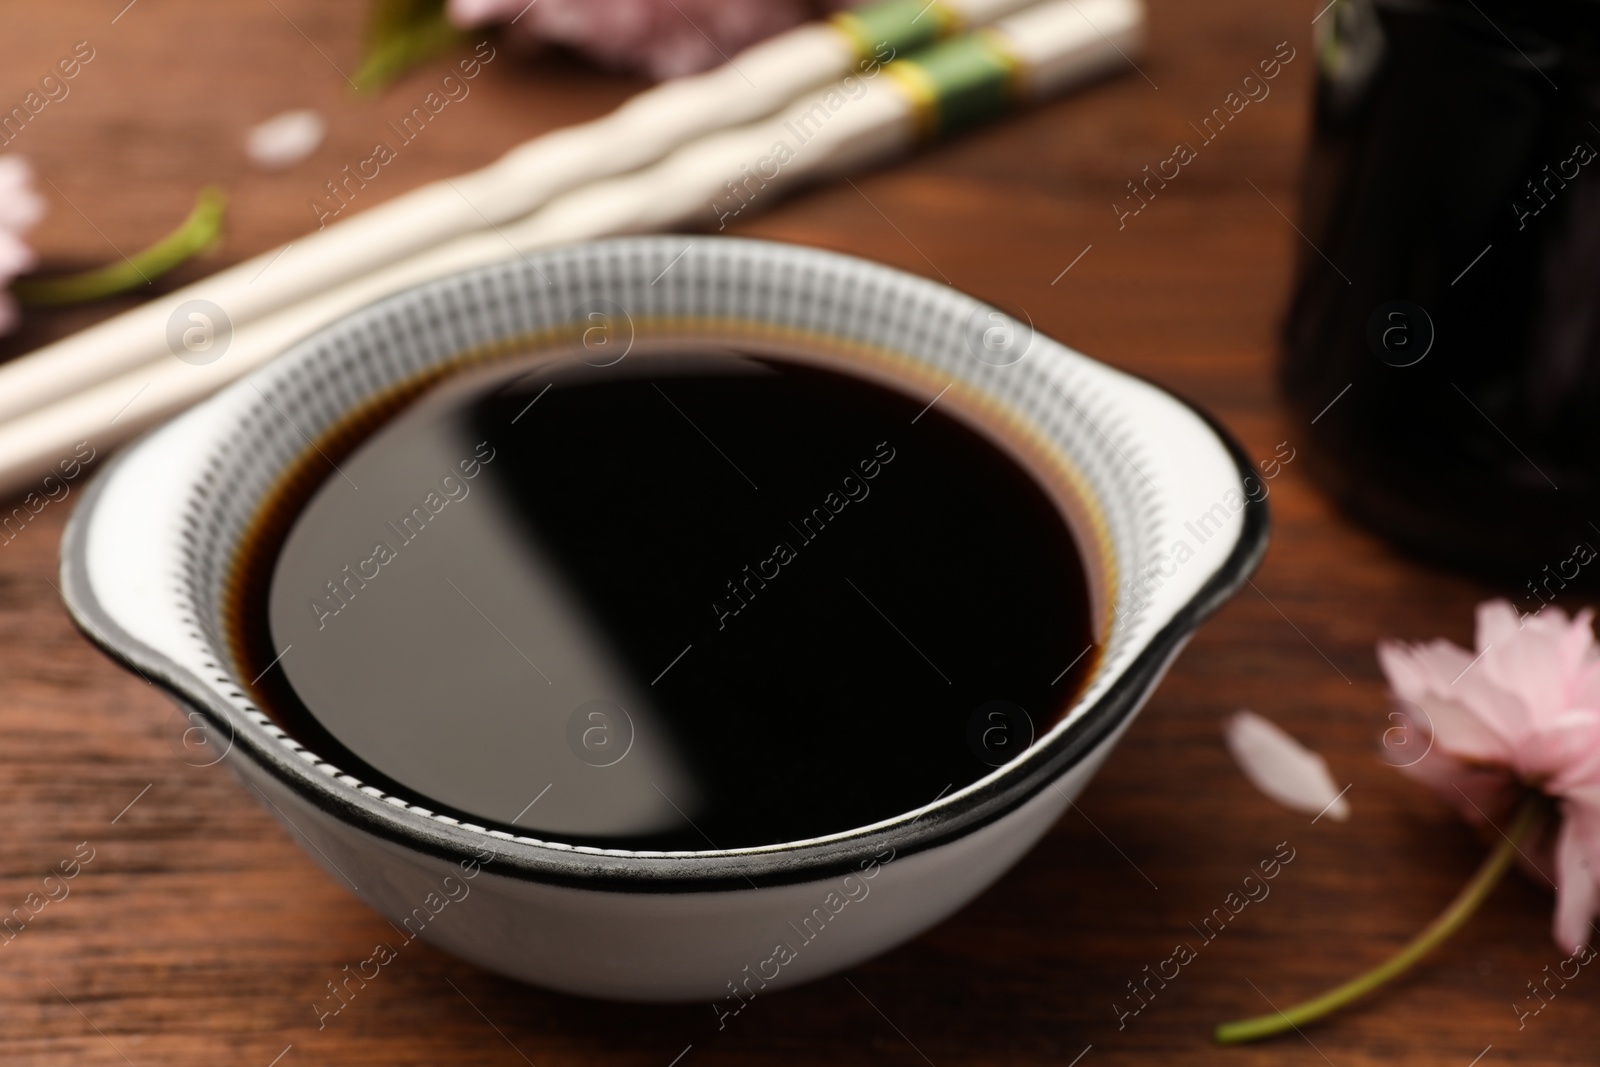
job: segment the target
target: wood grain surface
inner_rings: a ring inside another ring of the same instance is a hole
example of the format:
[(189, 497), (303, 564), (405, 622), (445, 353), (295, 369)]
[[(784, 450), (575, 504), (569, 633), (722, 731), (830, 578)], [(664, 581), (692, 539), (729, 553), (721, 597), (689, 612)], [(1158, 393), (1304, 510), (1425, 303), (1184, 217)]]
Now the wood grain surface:
[[(223, 768), (189, 768), (171, 750), (175, 713), (163, 697), (98, 654), (70, 626), (53, 587), (59, 533), (76, 496), (50, 506), (0, 553), (0, 914), (23, 905), (56, 863), (93, 852), (69, 887), (0, 948), (0, 1063), (140, 1067), (493, 1064), (711, 1067), (744, 1063), (1017, 1064), (1469, 1064), (1591, 1062), (1600, 1043), (1600, 976), (1584, 972), (1520, 1030), (1512, 1004), (1565, 955), (1550, 941), (1550, 890), (1513, 874), (1462, 934), (1415, 973), (1348, 1015), (1257, 1047), (1219, 1050), (1207, 1038), (1212, 1023), (1295, 1001), (1376, 962), (1429, 920), (1478, 864), (1484, 845), (1436, 800), (1378, 760), (1386, 709), (1373, 643), (1381, 637), (1470, 639), (1472, 605), (1495, 590), (1403, 557), (1340, 518), (1293, 462), (1271, 485), (1276, 541), (1256, 581), (1201, 630), (1083, 799), (1013, 871), (963, 911), (917, 940), (848, 974), (761, 999), (720, 1033), (709, 1006), (632, 1007), (568, 998), (512, 983), (419, 945), (319, 1032), (312, 1006), (331, 979), (388, 935), (387, 925), (323, 874)], [(1303, 437), (1274, 394), (1275, 333), (1301, 240), (1292, 225), (1309, 110), (1313, 6), (1248, 0), (1151, 0), (1149, 46), (1135, 71), (872, 173), (817, 189), (739, 220), (736, 231), (868, 256), (1026, 312), (1041, 329), (1107, 362), (1148, 376), (1215, 413), (1258, 459)], [(52, 267), (92, 266), (150, 242), (180, 219), (203, 183), (220, 182), (231, 198), (225, 244), (177, 282), (296, 237), (313, 223), (308, 200), (443, 76), (443, 65), (417, 71), (375, 99), (356, 99), (342, 75), (357, 63), (363, 4), (291, 0), (10, 3), (0, 13), (0, 102), (8, 107), (81, 40), (96, 56), (12, 146), (36, 164), (52, 213), (32, 237)], [(483, 164), (528, 135), (606, 111), (640, 86), (557, 55), (518, 59), (503, 48), (463, 102), (454, 104), (363, 193), (373, 204), (426, 180)], [(1266, 801), (1239, 774), (1221, 742), (1221, 719), (1242, 706), (1268, 715), (1326, 755), (1354, 810), (1349, 822), (1312, 821)], [(1262, 102), (1254, 103), (1121, 230), (1110, 204), (1284, 40), (1297, 50)], [(331, 135), (311, 159), (279, 175), (251, 171), (240, 147), (247, 126), (296, 105), (324, 111)], [(1295, 860), (1210, 944), (1192, 929), (1284, 841)], [(1186, 941), (1199, 953), (1137, 1016), (1117, 1019), (1132, 982)], [(14, 356), (112, 311), (111, 306), (34, 316), (0, 351)]]

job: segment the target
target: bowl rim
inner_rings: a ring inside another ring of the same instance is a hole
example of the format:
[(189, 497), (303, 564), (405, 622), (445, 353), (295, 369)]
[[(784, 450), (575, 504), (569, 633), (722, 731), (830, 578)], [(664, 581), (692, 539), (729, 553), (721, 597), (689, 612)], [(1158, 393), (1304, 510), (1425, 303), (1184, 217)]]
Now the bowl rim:
[[(1226, 558), (1146, 642), (1097, 699), (1063, 727), (1043, 735), (1026, 758), (1005, 765), (957, 793), (874, 824), (815, 839), (724, 851), (656, 852), (590, 849), (537, 841), (438, 817), (425, 818), (402, 802), (346, 786), (318, 768), (331, 767), (301, 745), (304, 755), (234, 723), (239, 712), (193, 672), (124, 628), (98, 600), (89, 568), (89, 534), (101, 495), (149, 439), (164, 431), (163, 425), (117, 454), (92, 478), (70, 519), (61, 543), (61, 591), (67, 611), (80, 631), (109, 657), (159, 687), (229, 740), (223, 759), (245, 759), (312, 806), (341, 823), (408, 850), (452, 862), (483, 854), (483, 845), (493, 845), (495, 869), (533, 882), (615, 892), (700, 892), (808, 882), (855, 872), (864, 857), (888, 847), (896, 857), (932, 849), (1000, 820), (1034, 798), (1124, 728), (1194, 630), (1246, 582), (1265, 554), (1271, 521), (1264, 497), (1245, 496), (1239, 533)], [(1215, 419), (1171, 392), (1141, 376), (1118, 369), (1114, 372), (1149, 386), (1192, 413), (1217, 440), (1242, 483), (1255, 472), (1241, 447)], [(448, 275), (390, 295), (329, 324), (288, 350), (390, 302), (412, 300), (469, 272)], [(737, 238), (686, 238), (771, 247), (790, 253), (802, 246)], [(806, 248), (806, 252), (861, 265), (860, 257)], [(874, 263), (873, 268), (916, 278)]]

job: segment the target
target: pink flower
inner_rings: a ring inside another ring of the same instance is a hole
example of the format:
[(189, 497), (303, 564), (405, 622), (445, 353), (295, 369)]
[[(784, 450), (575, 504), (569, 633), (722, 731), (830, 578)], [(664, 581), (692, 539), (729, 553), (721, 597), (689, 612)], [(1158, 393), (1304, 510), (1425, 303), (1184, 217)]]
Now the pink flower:
[(1554, 849), (1557, 901), (1553, 929), (1556, 942), (1569, 953), (1588, 942), (1591, 923), (1600, 912), (1600, 653), (1591, 628), (1593, 611), (1584, 610), (1574, 620), (1552, 607), (1530, 616), (1520, 616), (1510, 603), (1497, 599), (1478, 606), (1475, 654), (1442, 640), (1419, 645), (1384, 642), (1377, 647), (1380, 662), (1395, 695), (1419, 708), (1425, 721), (1414, 725), (1428, 754), (1403, 769), (1432, 786), (1476, 825), (1505, 813), (1523, 789), (1538, 790), (1555, 799), (1560, 818)]
[(533, 0), (449, 0), (448, 10), (451, 20), (463, 28), (510, 21), (508, 32), (527, 40), (563, 45), (586, 53), (608, 67), (644, 74), (660, 80), (709, 69), (749, 45), (815, 16), (822, 10), (851, 6), (850, 0)]
[(13, 155), (0, 156), (0, 335), (8, 332), (14, 327), (18, 318), (17, 306), (7, 289), (13, 277), (33, 269), (37, 261), (35, 253), (21, 239), (21, 234), (37, 223), (44, 215), (45, 203), (31, 188), (32, 171), (24, 158)]

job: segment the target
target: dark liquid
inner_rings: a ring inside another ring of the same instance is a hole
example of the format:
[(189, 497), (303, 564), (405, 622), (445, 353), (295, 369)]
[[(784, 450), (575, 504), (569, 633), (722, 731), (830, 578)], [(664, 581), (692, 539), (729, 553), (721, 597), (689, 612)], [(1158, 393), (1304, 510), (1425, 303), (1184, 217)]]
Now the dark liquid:
[(756, 846), (847, 830), (912, 810), (983, 776), (1051, 726), (1089, 673), (1093, 633), (1084, 565), (1060, 510), (1040, 483), (989, 438), (922, 401), (858, 378), (788, 361), (712, 352), (692, 356), (636, 353), (603, 370), (567, 360), (449, 382), (416, 402), (330, 468), (277, 548), (254, 549), (271, 574), (242, 605), (248, 675), (289, 649), (257, 685), (265, 707), (304, 745), (367, 782), (459, 819), (581, 845), (670, 850)]

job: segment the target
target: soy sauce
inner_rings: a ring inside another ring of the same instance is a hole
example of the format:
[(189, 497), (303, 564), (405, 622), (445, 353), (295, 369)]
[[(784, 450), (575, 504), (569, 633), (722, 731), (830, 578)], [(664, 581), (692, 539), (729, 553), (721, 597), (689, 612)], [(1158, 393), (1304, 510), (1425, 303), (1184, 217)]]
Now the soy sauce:
[(713, 350), (632, 354), (614, 367), (547, 359), (451, 380), (420, 397), (349, 449), (325, 446), (320, 485), (271, 505), (292, 510), (277, 541), (251, 549), (259, 575), (240, 605), (244, 667), (268, 713), (307, 747), (367, 783), (459, 820), (572, 844), (654, 850), (706, 850), (794, 841), (869, 824), (922, 806), (1014, 757), (1058, 718), (1092, 668), (1094, 634), (1085, 564), (1057, 502), (994, 435), (898, 390), (805, 362)]

